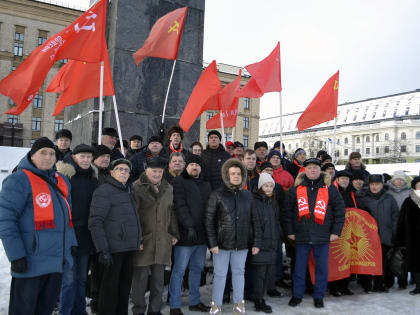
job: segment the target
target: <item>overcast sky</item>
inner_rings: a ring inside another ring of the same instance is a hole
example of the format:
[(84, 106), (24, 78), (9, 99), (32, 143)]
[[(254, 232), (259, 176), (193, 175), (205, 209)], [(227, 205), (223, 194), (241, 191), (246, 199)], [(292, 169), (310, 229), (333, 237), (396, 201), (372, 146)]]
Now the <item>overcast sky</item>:
[[(259, 61), (270, 53), (279, 40), (281, 47), (283, 102), (284, 112), (294, 112), (304, 109), (331, 75), (340, 69), (339, 103), (354, 101), (408, 91), (420, 88), (420, 24), (419, 20), (420, 0), (354, 0), (350, 1), (322, 0), (281, 1), (277, 0), (206, 0), (204, 39), (204, 60), (209, 62), (214, 59), (218, 62), (240, 66)], [(278, 93), (268, 93), (261, 100), (261, 117), (269, 117), (279, 113), (279, 100)], [(66, 2), (87, 6), (90, 0), (67, 0)]]

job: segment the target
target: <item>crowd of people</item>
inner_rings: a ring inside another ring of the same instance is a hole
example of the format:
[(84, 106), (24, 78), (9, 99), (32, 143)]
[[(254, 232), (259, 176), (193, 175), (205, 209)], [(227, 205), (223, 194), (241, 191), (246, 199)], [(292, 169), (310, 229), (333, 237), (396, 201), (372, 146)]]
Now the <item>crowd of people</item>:
[[(188, 288), (188, 310), (221, 315), (223, 303), (233, 302), (233, 314), (245, 314), (245, 300), (253, 301), (256, 312), (273, 312), (263, 297), (283, 297), (277, 286), (292, 290), (289, 307), (299, 306), (306, 292), (311, 292), (315, 308), (323, 308), (327, 289), (335, 297), (354, 294), (349, 288), (350, 278), (328, 283), (328, 266), (329, 244), (339, 238), (345, 221), (346, 207), (366, 210), (377, 222), (383, 257), (383, 272), (381, 276), (357, 275), (357, 280), (366, 292), (387, 292), (397, 278), (389, 270), (389, 253), (396, 248), (402, 248), (407, 268), (397, 277), (398, 287), (406, 289), (409, 271), (415, 287), (409, 294), (420, 295), (420, 176), (411, 180), (411, 190), (405, 172), (396, 172), (392, 177), (386, 174), (369, 174), (358, 152), (352, 152), (344, 170), (336, 171), (332, 157), (322, 150), (314, 157), (308, 157), (304, 148), (298, 148), (290, 157), (279, 140), (270, 149), (265, 141), (256, 142), (253, 150), (238, 142), (227, 142), (223, 146), (221, 134), (215, 130), (209, 131), (206, 149), (200, 142), (193, 142), (188, 148), (183, 145), (184, 132), (179, 126), (169, 128), (166, 139), (152, 135), (144, 145), (141, 135), (134, 135), (124, 142), (122, 153), (115, 128), (103, 128), (100, 145), (79, 144), (71, 150), (72, 133), (64, 129), (57, 132), (55, 142), (45, 137), (38, 139), (10, 176), (3, 181), (0, 197), (0, 237), (11, 266), (12, 279), (10, 293), (9, 314), (51, 314), (57, 306), (60, 315), (86, 314), (86, 297), (90, 298), (91, 313), (126, 315), (131, 301), (133, 314), (161, 314), (166, 283), (171, 315), (182, 315), (181, 291)], [(206, 281), (206, 271), (213, 273), (211, 303), (207, 306), (200, 298), (200, 286)], [(308, 275), (308, 258), (312, 250), (315, 261), (315, 284), (311, 285)], [(283, 264), (283, 247), (290, 258), (290, 267)], [(212, 268), (205, 268), (208, 252), (212, 258)]]

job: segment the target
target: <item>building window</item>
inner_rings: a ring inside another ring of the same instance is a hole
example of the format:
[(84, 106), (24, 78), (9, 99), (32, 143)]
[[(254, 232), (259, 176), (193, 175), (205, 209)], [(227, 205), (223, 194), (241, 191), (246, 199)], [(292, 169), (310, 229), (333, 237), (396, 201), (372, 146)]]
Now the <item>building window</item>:
[(11, 106), (15, 106), (15, 104), (11, 98), (9, 98), (9, 105)]
[(387, 132), (385, 135), (385, 141), (389, 141), (389, 135)]
[(420, 139), (420, 131), (419, 131), (417, 132), (416, 133), (416, 139)]
[(62, 64), (66, 64), (68, 61), (68, 59), (61, 59), (60, 62)]
[(416, 145), (416, 153), (419, 153), (420, 151), (420, 145)]
[(402, 153), (406, 153), (407, 152), (407, 148), (406, 145), (401, 145), (401, 151)]
[(344, 140), (344, 144), (348, 144), (348, 139), (347, 136)]
[(407, 133), (403, 132), (401, 134), (401, 140), (406, 140), (406, 134)]
[(370, 136), (366, 136), (366, 143), (369, 143), (370, 141)]
[(18, 56), (22, 57), (23, 55), (24, 36), (23, 29), (18, 29), (20, 30), (16, 30), (15, 34), (14, 43), (14, 56)]
[(348, 154), (348, 149), (344, 149), (344, 155), (347, 156)]
[(37, 94), (34, 99), (33, 102), (33, 107), (36, 108), (42, 108), (43, 104), (43, 96), (38, 94)]
[(249, 127), (249, 117), (244, 117), (243, 122), (243, 127), (244, 129), (248, 129)]
[(14, 124), (18, 123), (18, 116), (14, 115), (8, 115), (7, 121), (12, 124)]
[(359, 145), (360, 141), (360, 137), (357, 137), (356, 139), (356, 143), (358, 143)]
[(385, 146), (384, 148), (384, 152), (385, 154), (389, 153), (390, 149), (389, 151), (389, 146)]
[(59, 131), (59, 130), (63, 129), (64, 125), (64, 120), (55, 120), (55, 123), (54, 128), (55, 132)]
[(249, 110), (250, 108), (250, 99), (248, 98), (244, 98), (244, 110)]
[(207, 112), (207, 121), (211, 119), (213, 117), (215, 113), (213, 112)]
[(365, 150), (366, 154), (370, 154), (370, 148), (366, 148)]
[(377, 154), (381, 153), (378, 151), (380, 151), (378, 146), (377, 148), (376, 146), (376, 154)]
[(405, 111), (405, 115), (408, 115), (409, 114), (409, 110), (410, 108), (411, 107), (407, 106)]
[(243, 143), (244, 147), (248, 147), (248, 136), (243, 136)]
[(379, 141), (379, 135), (376, 135), (375, 141), (376, 140), (378, 143)]
[(16, 31), (15, 34), (15, 41), (22, 41), (23, 43), (24, 39), (24, 34), (22, 32), (18, 31)]
[(35, 131), (40, 131), (41, 127), (41, 118), (37, 117), (33, 117), (32, 120), (32, 130)]
[(47, 38), (45, 37), (39, 36), (38, 39), (38, 46), (40, 46), (44, 44), (46, 42)]

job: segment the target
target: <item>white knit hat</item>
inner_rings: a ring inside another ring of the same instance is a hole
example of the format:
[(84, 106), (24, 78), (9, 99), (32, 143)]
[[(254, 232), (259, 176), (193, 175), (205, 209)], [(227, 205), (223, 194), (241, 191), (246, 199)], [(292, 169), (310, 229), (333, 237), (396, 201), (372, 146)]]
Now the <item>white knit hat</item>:
[(275, 184), (275, 183), (271, 175), (267, 173), (261, 173), (259, 177), (258, 185), (258, 189), (259, 189), (266, 183), (271, 183)]
[(406, 183), (407, 183), (406, 174), (405, 175), (404, 171), (395, 171), (391, 180), (392, 183), (395, 179), (400, 179), (404, 181)]

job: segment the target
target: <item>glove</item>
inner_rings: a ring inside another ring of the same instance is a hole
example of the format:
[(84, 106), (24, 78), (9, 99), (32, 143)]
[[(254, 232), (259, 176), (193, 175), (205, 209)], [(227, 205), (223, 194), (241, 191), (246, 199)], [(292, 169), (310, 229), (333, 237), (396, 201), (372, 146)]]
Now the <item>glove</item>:
[(197, 241), (197, 233), (195, 229), (193, 228), (188, 228), (188, 233), (187, 237), (189, 242), (196, 243)]
[(110, 267), (113, 263), (112, 255), (108, 252), (100, 252), (99, 255), (99, 260), (98, 258), (99, 264), (101, 264)]
[(26, 257), (24, 257), (19, 259), (18, 259), (11, 262), (11, 270), (16, 273), (23, 273), (27, 271), (27, 261)]
[(72, 246), (71, 249), (71, 254), (72, 256), (76, 256), (78, 251), (78, 247), (76, 246)]

